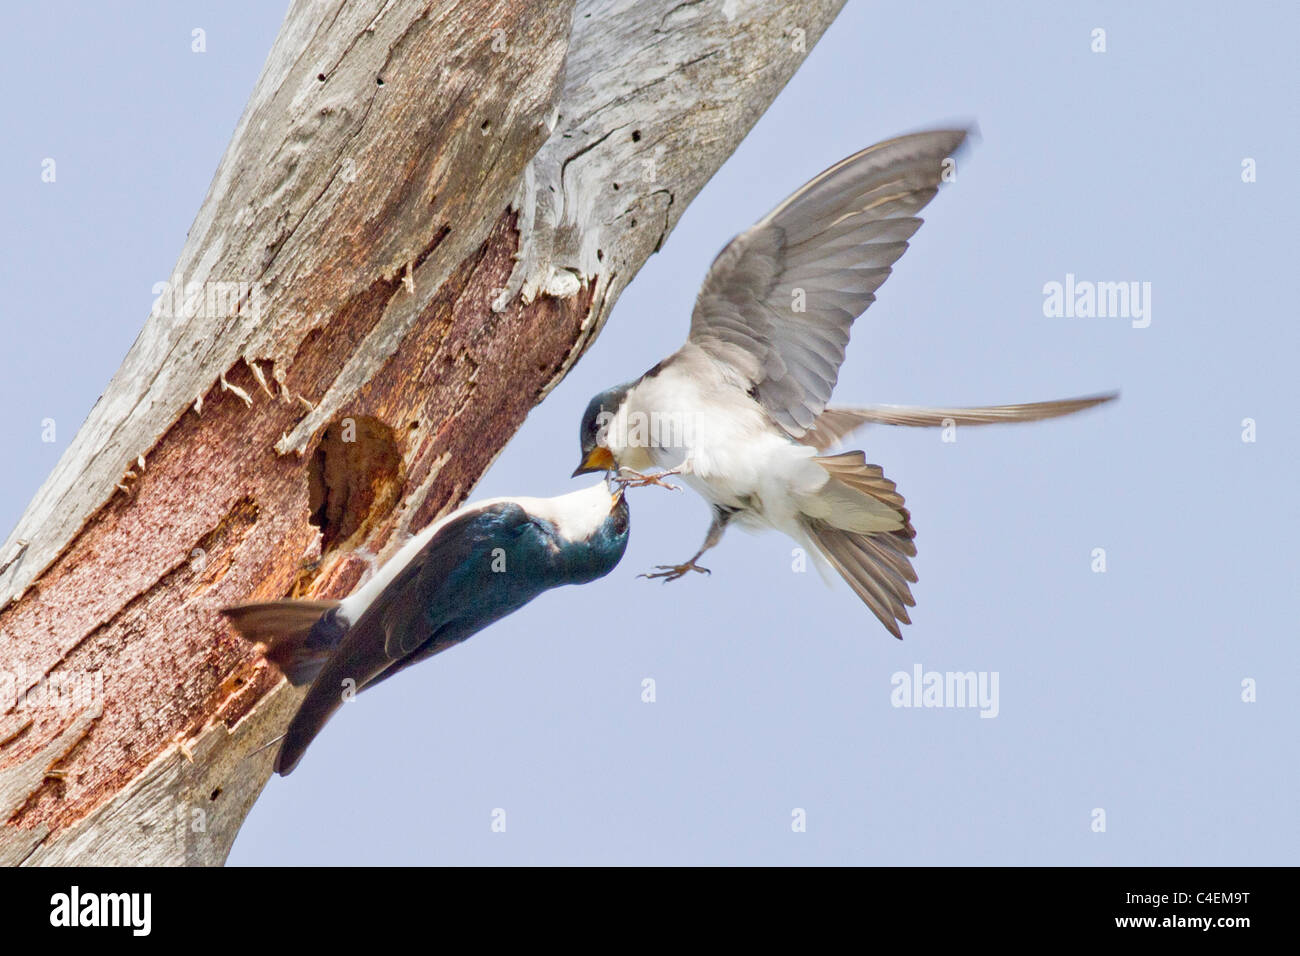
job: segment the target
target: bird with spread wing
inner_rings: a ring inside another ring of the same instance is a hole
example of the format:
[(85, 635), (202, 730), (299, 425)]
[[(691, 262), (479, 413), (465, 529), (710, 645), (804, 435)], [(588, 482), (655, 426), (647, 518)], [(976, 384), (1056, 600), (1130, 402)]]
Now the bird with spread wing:
[(860, 450), (829, 455), (829, 448), (865, 423), (929, 426), (1033, 421), (1070, 414), (1111, 400), (1114, 394), (1035, 403), (969, 408), (883, 406), (829, 407), (854, 320), (866, 310), (923, 221), (916, 216), (936, 194), (967, 131), (937, 130), (899, 137), (862, 150), (820, 174), (726, 246), (715, 259), (698, 295), (686, 344), (635, 381), (594, 396), (580, 423), (581, 462), (574, 474), (613, 470), (649, 484), (663, 477), (644, 474), (655, 467), (679, 476), (709, 501), (713, 517), (701, 550), (683, 564), (660, 567), (647, 576), (675, 580), (691, 571), (708, 572), (696, 563), (733, 521), (752, 528), (774, 528), (790, 536), (815, 558), (838, 573), (894, 636), (901, 638), (899, 622), (910, 623), (915, 533), (902, 494)]

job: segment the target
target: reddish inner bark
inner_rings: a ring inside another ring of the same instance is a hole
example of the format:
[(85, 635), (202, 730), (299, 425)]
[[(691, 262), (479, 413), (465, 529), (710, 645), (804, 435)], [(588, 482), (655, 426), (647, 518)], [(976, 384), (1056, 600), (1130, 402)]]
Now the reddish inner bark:
[[(60, 764), (63, 776), (48, 778), (9, 822), (12, 826), (66, 828), (112, 796), (161, 752), (221, 719), (231, 726), (282, 679), (227, 629), (217, 611), (226, 604), (291, 594), (342, 597), (355, 585), (364, 567), (346, 551), (362, 543), (374, 551), (390, 538), (411, 494), (429, 484), (408, 526), (415, 531), (464, 498), (498, 450), (516, 431), (577, 340), (592, 298), (589, 286), (565, 301), (546, 297), (493, 314), (489, 304), (509, 277), (518, 240), (514, 215), (508, 212), (498, 220), (485, 244), (445, 283), (388, 362), (340, 413), (332, 429), (351, 416), (365, 441), (353, 450), (327, 437), (323, 474), (314, 449), (304, 458), (277, 455), (272, 446), (303, 415), (302, 405), (268, 396), (243, 362), (228, 371), (225, 379), (254, 398), (252, 407), (217, 384), (204, 397), (201, 415), (187, 409), (147, 454), (147, 469), (99, 510), (20, 602), (0, 613), (0, 669), (21, 675), (28, 686), (48, 674), (103, 674), (103, 715)], [(396, 281), (379, 280), (304, 338), (286, 375), (289, 392), (317, 402), (393, 296), (410, 294)], [(40, 708), (32, 725), (0, 749), (0, 768), (27, 758), (72, 723), (76, 714)], [(313, 465), (336, 497), (331, 504), (312, 489)], [(314, 514), (327, 530), (326, 550)]]

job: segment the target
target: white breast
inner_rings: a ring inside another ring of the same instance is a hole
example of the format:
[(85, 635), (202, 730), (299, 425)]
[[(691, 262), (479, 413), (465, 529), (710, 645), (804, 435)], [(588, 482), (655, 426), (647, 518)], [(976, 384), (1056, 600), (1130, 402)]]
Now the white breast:
[(630, 394), (620, 414), (625, 416), (627, 437), (637, 438), (636, 422), (658, 422), (660, 427), (647, 429), (652, 439), (644, 453), (648, 464), (637, 466), (635, 448), (617, 454), (620, 461), (640, 471), (647, 467), (674, 468), (685, 465), (684, 481), (712, 503), (731, 508), (752, 508), (771, 523), (783, 526), (797, 512), (795, 497), (817, 490), (827, 479), (826, 472), (810, 460), (816, 454), (813, 448), (792, 442), (753, 399), (716, 364), (691, 363), (682, 367), (670, 365), (655, 377), (644, 380)]

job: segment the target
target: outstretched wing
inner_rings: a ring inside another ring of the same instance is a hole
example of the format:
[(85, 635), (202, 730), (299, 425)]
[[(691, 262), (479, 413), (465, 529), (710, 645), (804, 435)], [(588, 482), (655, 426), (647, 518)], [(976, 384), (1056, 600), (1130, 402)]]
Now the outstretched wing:
[(1072, 414), (1115, 399), (1119, 392), (1054, 401), (996, 406), (950, 408), (890, 405), (877, 405), (861, 407), (828, 407), (818, 416), (813, 427), (802, 438), (802, 442), (824, 451), (866, 424), (880, 424), (925, 427), (995, 424), (1036, 421)]
[[(274, 767), (279, 774), (288, 774), (334, 712), (342, 705), (344, 690), (358, 691), (402, 669), (406, 664), (440, 650), (438, 633), (453, 628), (460, 639), (475, 628), (469, 618), (484, 610), (460, 592), (471, 579), (490, 573), (492, 549), (510, 541), (532, 518), (517, 503), (501, 502), (455, 517), (442, 526), (361, 614), (326, 662), (287, 729)], [(482, 627), (496, 618), (485, 615)]]
[(696, 300), (688, 342), (736, 370), (749, 384), (765, 411), (793, 437), (801, 437), (824, 409), (838, 377), (853, 321), (868, 307), (922, 221), (916, 215), (936, 193), (945, 169), (944, 162), (966, 138), (965, 130), (947, 130), (913, 134), (872, 146), (838, 163), (809, 182), (749, 230), (734, 238), (716, 258)]

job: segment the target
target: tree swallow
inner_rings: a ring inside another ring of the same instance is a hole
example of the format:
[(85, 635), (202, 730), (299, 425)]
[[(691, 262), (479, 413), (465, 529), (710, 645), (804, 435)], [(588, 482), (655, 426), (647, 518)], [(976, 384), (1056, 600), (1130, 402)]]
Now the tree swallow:
[(407, 542), (369, 581), (343, 601), (286, 600), (233, 606), (221, 610), (244, 639), (265, 645), (265, 654), (294, 685), (312, 684), (283, 738), (274, 769), (283, 776), (291, 772), (310, 743), (345, 698), (466, 639), (555, 586), (587, 583), (608, 574), (625, 554), (631, 514), (621, 487), (613, 492), (603, 480), (592, 487), (555, 498), (496, 498), (466, 505), (434, 523)]
[(1114, 398), (1113, 394), (1054, 402), (958, 409), (901, 407), (828, 408), (854, 320), (865, 311), (923, 221), (915, 216), (932, 198), (953, 167), (951, 159), (967, 132), (947, 129), (905, 136), (863, 149), (820, 174), (726, 246), (714, 260), (698, 295), (686, 344), (639, 379), (596, 395), (584, 413), (580, 431), (582, 460), (574, 475), (603, 470), (635, 473), (638, 483), (658, 483), (661, 477), (642, 474), (653, 467), (679, 475), (709, 501), (714, 516), (701, 550), (682, 565), (660, 566), (649, 576), (675, 580), (690, 571), (709, 572), (695, 562), (720, 540), (728, 522), (782, 531), (799, 543), (825, 573), (827, 565), (837, 571), (891, 633), (902, 639), (898, 622), (909, 623), (915, 532), (897, 487), (859, 451), (822, 455), (831, 445), (865, 422), (911, 425), (981, 424), (1042, 419), (1067, 414)]

